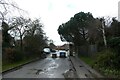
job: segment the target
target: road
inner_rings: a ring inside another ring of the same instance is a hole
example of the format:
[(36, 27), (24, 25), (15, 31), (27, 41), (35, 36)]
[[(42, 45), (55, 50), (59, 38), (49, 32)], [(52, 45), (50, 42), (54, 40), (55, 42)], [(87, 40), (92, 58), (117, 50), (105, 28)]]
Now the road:
[(47, 58), (34, 62), (31, 63), (23, 66), (19, 69), (5, 74), (4, 73), (3, 78), (64, 78), (65, 76), (63, 74), (69, 71), (72, 67), (71, 68), (71, 63), (68, 57), (66, 58), (58, 58), (60, 57), (56, 58), (52, 58), (51, 55), (48, 55)]

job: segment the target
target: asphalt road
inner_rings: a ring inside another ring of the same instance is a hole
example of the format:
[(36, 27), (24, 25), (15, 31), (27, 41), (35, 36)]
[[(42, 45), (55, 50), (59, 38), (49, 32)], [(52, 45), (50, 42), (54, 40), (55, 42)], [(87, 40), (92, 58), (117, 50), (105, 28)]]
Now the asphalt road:
[(71, 65), (70, 67), (71, 62), (70, 62), (68, 57), (66, 58), (58, 58), (60, 57), (56, 58), (52, 58), (51, 55), (48, 55), (48, 57), (44, 59), (28, 64), (23, 66), (19, 69), (5, 74), (4, 73), (3, 78), (64, 78), (64, 75), (62, 74), (66, 73), (70, 68), (71, 70)]

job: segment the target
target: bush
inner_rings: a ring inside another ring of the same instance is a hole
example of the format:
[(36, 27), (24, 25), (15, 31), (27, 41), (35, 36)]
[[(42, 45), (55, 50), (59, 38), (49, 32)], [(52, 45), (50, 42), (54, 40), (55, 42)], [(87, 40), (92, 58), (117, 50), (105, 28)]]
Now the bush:
[(114, 57), (115, 59), (115, 54), (109, 50), (105, 50), (103, 51), (98, 53), (96, 61), (97, 64), (95, 65), (98, 67), (110, 68), (114, 66), (112, 65), (113, 63)]
[(5, 48), (4, 57), (6, 58), (3, 60), (6, 60), (5, 63), (6, 61), (11, 63), (13, 62), (16, 62), (22, 60), (23, 56), (23, 55), (20, 50), (18, 50), (11, 48)]
[(13, 58), (14, 56), (13, 62), (20, 61), (22, 60), (24, 56), (23, 57), (23, 53), (19, 50), (15, 50), (14, 48), (13, 54)]
[(13, 49), (9, 48), (5, 48), (4, 51), (3, 56), (2, 54), (3, 58), (3, 62), (6, 62), (4, 63), (8, 62), (12, 62), (13, 58), (13, 54), (11, 53), (13, 53)]
[(108, 46), (112, 49), (113, 49), (118, 53), (120, 53), (120, 37), (114, 37), (108, 40)]
[(110, 50), (104, 50), (106, 51), (99, 52), (97, 56), (96, 63), (98, 64), (95, 64), (99, 67), (101, 67), (113, 69), (113, 68), (116, 69), (120, 69), (120, 63), (119, 65), (120, 61), (120, 56), (117, 56), (119, 55), (114, 52)]
[(95, 64), (96, 62), (95, 67), (97, 68), (106, 75), (112, 75), (115, 76), (113, 75), (118, 76), (120, 75), (120, 63), (119, 65), (120, 61), (120, 56), (119, 56), (114, 52), (110, 50), (106, 50), (102, 51), (97, 54), (96, 60)]

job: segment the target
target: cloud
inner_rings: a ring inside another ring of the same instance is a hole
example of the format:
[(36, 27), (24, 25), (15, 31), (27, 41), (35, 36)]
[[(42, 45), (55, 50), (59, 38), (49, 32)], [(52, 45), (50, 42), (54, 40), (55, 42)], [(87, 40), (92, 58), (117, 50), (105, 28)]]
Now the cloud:
[(109, 16), (116, 17), (118, 14), (118, 8), (117, 10), (118, 6), (118, 1), (120, 0), (23, 0), (25, 1), (21, 0), (15, 0), (21, 8), (26, 10), (30, 13), (30, 17), (34, 17), (39, 18), (40, 16), (43, 23), (45, 26), (45, 28), (44, 29), (46, 33), (49, 38), (54, 40), (55, 42), (55, 44), (62, 44), (60, 40), (59, 36), (57, 32), (58, 27), (63, 23), (67, 22), (70, 18), (74, 16), (74, 14), (75, 14), (82, 11), (86, 12), (90, 12), (92, 13), (94, 17)]

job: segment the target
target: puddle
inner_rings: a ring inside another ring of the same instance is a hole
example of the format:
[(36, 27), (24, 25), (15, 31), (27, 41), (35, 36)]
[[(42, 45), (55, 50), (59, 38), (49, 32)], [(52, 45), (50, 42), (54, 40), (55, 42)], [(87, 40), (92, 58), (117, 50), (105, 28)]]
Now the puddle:
[(84, 67), (80, 65), (79, 67)]
[(41, 71), (43, 72), (39, 72), (39, 76), (41, 74), (45, 74), (45, 72)]
[(53, 76), (55, 74), (48, 74), (48, 76)]
[(38, 74), (44, 70), (40, 69), (38, 70), (37, 70), (36, 74)]
[(53, 62), (52, 63), (48, 65), (48, 66), (43, 69), (36, 68), (28, 69), (32, 71), (31, 72), (27, 74), (33, 73), (34, 71), (34, 74), (38, 75), (42, 74), (46, 74), (50, 76), (54, 75), (53, 74), (49, 74), (49, 72), (54, 71), (54, 69), (58, 68), (59, 64), (58, 64), (53, 60), (49, 60)]
[(47, 69), (43, 69), (46, 71), (49, 71), (53, 69), (55, 69), (60, 65), (57, 64), (53, 64), (55, 65), (50, 65)]
[(46, 70), (49, 70), (58, 68), (59, 64), (58, 64), (53, 61), (48, 67)]
[[(48, 72), (52, 70), (52, 69), (56, 69), (59, 65), (54, 62), (47, 67), (48, 68), (42, 69), (35, 69), (37, 68), (29, 69), (30, 70), (35, 71), (36, 76), (37, 75), (44, 74), (48, 74)], [(50, 74), (48, 75), (52, 76), (54, 74)], [(27, 73), (30, 74), (32, 72)]]
[(69, 69), (64, 72), (65, 73), (70, 72), (74, 70), (71, 69)]
[[(32, 68), (34, 69), (28, 69), (32, 71), (32, 72), (28, 72), (27, 74), (34, 74), (32, 73), (39, 75), (38, 74), (44, 71), (42, 69), (38, 69)], [(34, 71), (35, 72), (33, 72), (33, 71)]]

